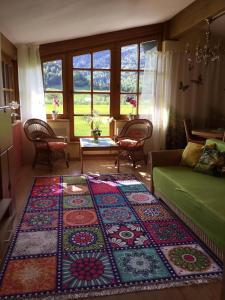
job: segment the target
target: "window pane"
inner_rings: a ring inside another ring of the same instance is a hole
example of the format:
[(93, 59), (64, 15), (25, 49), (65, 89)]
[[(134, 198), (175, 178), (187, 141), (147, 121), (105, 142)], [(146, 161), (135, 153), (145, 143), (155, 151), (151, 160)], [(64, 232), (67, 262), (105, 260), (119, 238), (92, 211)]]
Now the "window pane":
[(145, 54), (144, 49), (142, 43), (140, 46), (140, 69), (144, 69), (145, 65)]
[[(62, 93), (45, 93), (45, 100), (46, 114), (51, 114), (53, 110), (57, 111), (59, 114), (63, 114), (63, 97)], [(58, 97), (57, 98), (59, 105), (60, 106), (58, 106), (54, 104), (54, 97)]]
[(86, 116), (74, 116), (74, 132), (75, 136), (90, 136), (91, 134), (91, 127)]
[[(101, 131), (101, 136), (109, 136), (109, 121), (108, 117), (105, 117), (101, 116), (100, 118), (99, 116), (98, 127)], [(93, 126), (94, 129), (96, 127), (94, 123)]]
[(139, 99), (139, 115), (146, 115), (151, 116), (152, 112), (152, 108), (151, 104), (155, 102), (152, 101), (152, 97), (153, 98), (151, 94), (142, 94)]
[(74, 114), (91, 114), (91, 95), (89, 94), (74, 94)]
[(132, 99), (136, 100), (137, 103), (137, 99), (136, 95), (128, 94), (124, 94), (120, 96), (120, 113), (121, 115), (136, 114), (137, 112), (137, 108), (133, 105), (126, 101), (127, 97), (131, 97)]
[(91, 54), (83, 54), (85, 55), (74, 56), (73, 59), (73, 68), (87, 68), (87, 69), (91, 68)]
[(99, 114), (110, 114), (110, 95), (106, 94), (93, 94), (93, 110), (97, 112)]
[(133, 72), (126, 71), (122, 72), (121, 73), (121, 92), (128, 92), (133, 93), (137, 92), (137, 72)]
[(139, 93), (143, 92), (142, 91), (142, 87), (143, 79), (144, 72), (140, 72), (139, 75)]
[(100, 69), (110, 69), (111, 61), (111, 59), (110, 50), (105, 50), (103, 51), (95, 52), (93, 55), (93, 68)]
[(90, 91), (91, 89), (91, 72), (89, 71), (73, 71), (73, 81), (74, 91)]
[(110, 72), (108, 71), (94, 71), (93, 74), (93, 90), (96, 91), (110, 91)]
[(61, 91), (63, 90), (62, 85), (62, 60), (53, 60), (55, 61), (51, 61), (43, 63), (43, 73), (44, 85), (44, 89), (47, 91), (56, 90)]
[(137, 69), (138, 67), (138, 46), (139, 45), (136, 44), (127, 46), (121, 48), (121, 69)]

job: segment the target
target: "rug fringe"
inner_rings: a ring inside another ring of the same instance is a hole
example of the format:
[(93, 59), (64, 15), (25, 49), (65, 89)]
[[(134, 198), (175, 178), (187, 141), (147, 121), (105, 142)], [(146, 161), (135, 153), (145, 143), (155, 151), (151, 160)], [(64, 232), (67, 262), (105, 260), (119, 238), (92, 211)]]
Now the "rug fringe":
[[(108, 296), (112, 295), (129, 293), (136, 292), (148, 291), (165, 289), (168, 288), (183, 287), (193, 285), (197, 285), (211, 283), (215, 282), (219, 280), (221, 281), (222, 279), (222, 275), (210, 275), (210, 277), (208, 278), (194, 279), (190, 280), (173, 282), (163, 283), (157, 283), (149, 285), (143, 286), (132, 286), (124, 288), (123, 287), (119, 288), (113, 288), (109, 290), (96, 291), (82, 292), (75, 294), (77, 293), (64, 294), (40, 297), (40, 296), (29, 298), (31, 297), (24, 297), (21, 299), (26, 300), (38, 300), (36, 299), (43, 300), (69, 300), (83, 298), (91, 297)], [(8, 296), (1, 298), (4, 299), (15, 299), (15, 298)]]

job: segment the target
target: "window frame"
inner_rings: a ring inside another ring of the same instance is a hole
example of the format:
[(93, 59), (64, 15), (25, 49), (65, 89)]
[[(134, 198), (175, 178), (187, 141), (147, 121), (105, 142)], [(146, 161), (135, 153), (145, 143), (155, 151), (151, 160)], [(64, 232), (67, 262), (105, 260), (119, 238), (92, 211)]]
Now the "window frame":
[[(60, 54), (62, 55), (53, 55), (44, 57), (41, 61), (42, 69), (43, 83), (44, 95), (45, 97), (45, 93), (60, 93), (62, 94), (63, 108), (63, 114), (58, 114), (58, 118), (61, 119), (66, 119), (68, 116), (68, 104), (66, 100), (67, 96), (66, 81), (67, 83), (66, 69), (65, 64), (66, 66), (65, 60), (65, 54)], [(45, 91), (44, 84), (44, 70), (43, 65), (44, 63), (53, 61), (55, 60), (61, 60), (62, 62), (62, 91), (51, 90), (49, 91)], [(48, 119), (52, 119), (52, 115), (46, 113), (47, 120)]]
[[(113, 76), (112, 65), (112, 56), (113, 48), (111, 44), (99, 47), (94, 47), (86, 49), (74, 51), (68, 54), (69, 63), (70, 83), (69, 83), (71, 94), (69, 99), (70, 115), (69, 120), (70, 118), (70, 132), (71, 140), (75, 141), (82, 137), (90, 137), (92, 136), (75, 136), (74, 127), (74, 116), (84, 116), (87, 114), (75, 114), (74, 111), (74, 107), (73, 103), (74, 99), (74, 94), (91, 94), (91, 114), (86, 115), (91, 117), (93, 110), (93, 94), (108, 94), (110, 97), (109, 110), (109, 114), (98, 114), (101, 116), (105, 116), (112, 117), (112, 90), (113, 86), (112, 81)], [(74, 92), (73, 81), (73, 70), (90, 71), (91, 73), (91, 87), (90, 91), (84, 91), (80, 92), (78, 91)], [(96, 91), (93, 90), (93, 71), (110, 71), (110, 91), (106, 92)], [(101, 51), (110, 50), (110, 69), (105, 69), (93, 68), (93, 53)], [(73, 56), (85, 55), (83, 54), (91, 54), (91, 68), (87, 69), (88, 68), (73, 68)], [(113, 135), (113, 126), (112, 121), (109, 125), (109, 135), (103, 137), (108, 137)], [(92, 124), (91, 127), (92, 129)]]
[[(126, 117), (129, 115), (125, 114), (121, 114), (120, 107), (121, 101), (120, 99), (121, 95), (136, 95), (137, 105), (136, 109), (136, 113), (131, 114), (134, 116), (134, 117), (139, 115), (139, 99), (141, 94), (140, 91), (140, 74), (144, 72), (144, 69), (141, 69), (140, 66), (140, 47), (142, 43), (149, 42), (155, 40), (158, 46), (160, 42), (151, 37), (147, 38), (147, 37), (143, 39), (144, 38), (142, 38), (126, 41), (119, 44), (120, 57), (119, 68), (119, 94), (119, 113), (120, 119), (128, 118)], [(125, 47), (131, 45), (133, 45), (136, 44), (138, 45), (138, 49), (137, 53), (138, 57), (138, 68), (136, 69), (122, 69), (121, 64), (121, 55), (122, 47)], [(136, 92), (121, 92), (121, 73), (123, 72), (135, 72), (138, 74), (137, 79), (137, 87)]]
[(8, 105), (11, 101), (15, 101), (16, 92), (15, 89), (15, 65), (12, 59), (3, 53), (2, 54), (2, 62), (1, 60), (2, 66), (2, 74), (3, 92), (3, 96), (5, 105)]
[[(73, 64), (72, 57), (78, 55), (86, 54), (108, 49), (111, 51), (111, 59), (110, 106), (110, 116), (117, 120), (128, 120), (128, 115), (122, 115), (120, 112), (120, 93), (121, 63), (121, 47), (139, 43), (139, 50), (140, 48), (140, 44), (149, 41), (155, 41), (157, 45), (157, 48), (160, 52), (162, 43), (162, 37), (160, 30), (156, 32), (152, 31), (149, 26), (149, 33), (146, 31), (141, 33), (141, 30), (136, 32), (131, 32), (134, 29), (126, 30), (116, 38), (116, 32), (114, 32), (112, 37), (110, 33), (97, 36), (81, 38), (79, 43), (79, 39), (72, 40), (53, 43), (53, 44), (42, 45), (41, 50), (41, 55), (42, 63), (48, 61), (58, 59), (62, 59), (63, 65), (62, 73), (63, 89), (63, 107), (64, 111), (63, 115), (59, 115), (59, 118), (69, 119), (70, 123), (70, 141), (79, 141), (79, 136), (74, 136), (74, 122), (73, 118), (74, 114), (73, 107)], [(110, 136), (114, 136), (114, 122), (111, 122), (110, 127)], [(137, 100), (137, 114), (138, 116), (139, 104)], [(138, 71), (142, 72), (142, 69), (139, 68)], [(46, 116), (49, 118), (52, 116), (48, 115)], [(54, 44), (56, 47), (51, 47)], [(139, 81), (138, 83), (138, 90), (139, 88)], [(56, 54), (50, 54), (54, 52)], [(139, 61), (139, 65), (140, 67), (140, 59)], [(140, 33), (138, 37), (138, 32)]]

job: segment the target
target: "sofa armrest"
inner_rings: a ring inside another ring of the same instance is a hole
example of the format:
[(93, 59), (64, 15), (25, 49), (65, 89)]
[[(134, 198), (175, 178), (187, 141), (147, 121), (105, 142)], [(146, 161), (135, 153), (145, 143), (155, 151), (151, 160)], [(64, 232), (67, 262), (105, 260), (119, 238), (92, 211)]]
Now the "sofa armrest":
[(151, 163), (152, 169), (157, 166), (174, 166), (179, 165), (182, 156), (183, 150), (184, 149), (177, 149), (173, 150), (168, 150), (156, 151), (152, 151), (150, 156), (151, 158)]
[(152, 151), (150, 155), (151, 167), (151, 186), (152, 192), (154, 192), (153, 175), (153, 168), (158, 166), (176, 166), (180, 163), (183, 151), (183, 149), (177, 149), (173, 150), (166, 150), (156, 151)]

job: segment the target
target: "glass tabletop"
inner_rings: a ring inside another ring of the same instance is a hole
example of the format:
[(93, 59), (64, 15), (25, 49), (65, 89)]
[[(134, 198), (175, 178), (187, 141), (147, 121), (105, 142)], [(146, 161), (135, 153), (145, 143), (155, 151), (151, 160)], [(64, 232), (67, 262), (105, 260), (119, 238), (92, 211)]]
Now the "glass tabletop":
[(80, 138), (80, 145), (82, 148), (85, 147), (91, 148), (98, 147), (104, 147), (102, 148), (111, 147), (117, 147), (117, 144), (110, 138), (99, 138), (98, 141), (94, 140), (94, 138)]

